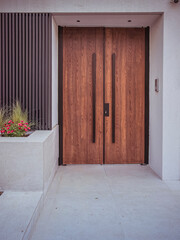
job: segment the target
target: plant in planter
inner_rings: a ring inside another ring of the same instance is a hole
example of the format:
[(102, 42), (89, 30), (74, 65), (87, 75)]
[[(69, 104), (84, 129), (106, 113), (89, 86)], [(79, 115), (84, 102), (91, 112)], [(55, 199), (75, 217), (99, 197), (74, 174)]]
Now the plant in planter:
[(12, 121), (17, 123), (21, 121), (26, 122), (28, 121), (28, 117), (27, 110), (23, 112), (23, 111), (19, 102), (17, 101), (13, 106), (11, 112), (13, 113), (9, 115), (11, 116), (10, 117)]
[(1, 132), (2, 136), (11, 137), (21, 137), (26, 136), (28, 131), (32, 129), (27, 125), (30, 125), (26, 122), (25, 124), (23, 120), (19, 122), (14, 122), (11, 120), (9, 120), (7, 124), (6, 122), (4, 125), (5, 126), (1, 128)]
[(0, 129), (3, 127), (5, 120), (4, 121), (5, 117), (5, 111), (2, 107), (2, 109), (0, 109)]
[[(27, 111), (23, 112), (21, 106), (19, 102), (16, 102), (13, 106), (10, 114), (9, 114), (3, 110), (1, 110), (0, 115), (0, 124), (1, 136), (8, 137), (22, 137), (30, 135), (28, 134), (31, 129), (32, 123), (28, 123), (28, 118)], [(4, 116), (6, 115), (10, 115), (8, 116), (8, 120), (5, 120)]]

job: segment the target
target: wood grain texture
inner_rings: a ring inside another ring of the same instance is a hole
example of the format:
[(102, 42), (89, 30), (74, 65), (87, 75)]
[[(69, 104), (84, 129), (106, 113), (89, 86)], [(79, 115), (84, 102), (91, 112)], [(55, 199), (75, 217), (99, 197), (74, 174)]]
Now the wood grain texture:
[[(64, 28), (63, 31), (63, 164), (102, 164), (103, 160), (103, 85), (103, 29), (99, 28)], [(92, 143), (93, 131), (92, 86), (92, 54), (96, 52), (96, 130), (95, 128), (96, 136), (96, 142)]]
[[(144, 124), (145, 114), (145, 33), (144, 29), (118, 28), (107, 28), (105, 31), (105, 102), (110, 103), (110, 116), (105, 119), (105, 163), (111, 164), (116, 163), (144, 163), (144, 134), (145, 128)], [(112, 54), (115, 53), (115, 143), (112, 143), (112, 68)]]

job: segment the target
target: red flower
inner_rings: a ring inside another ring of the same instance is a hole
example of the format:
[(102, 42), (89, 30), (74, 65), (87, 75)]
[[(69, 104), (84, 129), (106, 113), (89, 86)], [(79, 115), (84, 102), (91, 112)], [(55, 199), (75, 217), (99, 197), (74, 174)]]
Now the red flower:
[(1, 130), (1, 133), (4, 133), (5, 131), (6, 130)]
[(28, 131), (26, 128), (23, 130)]
[(15, 132), (13, 131), (15, 130), (11, 130), (11, 133)]
[(21, 130), (20, 126), (19, 129), (20, 130)]
[(13, 121), (11, 120), (7, 123), (11, 123)]
[(28, 125), (28, 123), (24, 123), (27, 125)]
[(25, 121), (21, 120), (22, 123)]
[(28, 130), (30, 130), (30, 127), (28, 127)]
[(23, 126), (27, 128), (27, 125), (25, 125)]
[(9, 130), (9, 127), (7, 127), (7, 130)]
[(7, 134), (11, 133), (9, 132), (11, 131), (7, 131)]

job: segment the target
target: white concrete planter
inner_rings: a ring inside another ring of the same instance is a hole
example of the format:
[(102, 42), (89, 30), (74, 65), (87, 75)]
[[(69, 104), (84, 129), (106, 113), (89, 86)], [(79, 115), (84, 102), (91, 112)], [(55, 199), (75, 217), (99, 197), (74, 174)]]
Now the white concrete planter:
[(27, 137), (0, 137), (0, 189), (4, 190), (31, 191), (42, 191), (45, 193), (54, 175), (58, 165), (59, 150), (58, 131), (59, 133), (58, 126), (57, 126), (50, 131), (36, 131)]

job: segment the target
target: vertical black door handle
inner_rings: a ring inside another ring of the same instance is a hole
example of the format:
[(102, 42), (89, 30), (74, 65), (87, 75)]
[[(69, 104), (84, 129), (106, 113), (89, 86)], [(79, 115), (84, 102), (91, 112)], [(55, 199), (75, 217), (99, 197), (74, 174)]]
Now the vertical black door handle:
[(93, 53), (92, 56), (92, 111), (93, 119), (92, 117), (93, 124), (92, 131), (93, 133), (92, 142), (95, 143), (96, 133), (96, 53)]
[(115, 143), (115, 53), (113, 53), (112, 56), (112, 143)]

